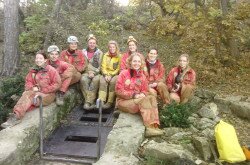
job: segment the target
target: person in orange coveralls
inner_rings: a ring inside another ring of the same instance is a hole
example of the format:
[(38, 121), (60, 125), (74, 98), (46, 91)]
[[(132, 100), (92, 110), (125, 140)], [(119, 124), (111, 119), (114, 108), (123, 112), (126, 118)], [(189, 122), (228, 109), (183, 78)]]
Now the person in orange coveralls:
[(9, 117), (9, 118), (5, 123), (1, 124), (1, 127), (4, 128), (10, 127), (20, 123), (26, 112), (27, 111), (32, 110), (35, 106), (39, 106), (40, 104), (38, 101), (35, 105), (33, 102), (34, 95), (38, 95), (42, 96), (42, 101), (43, 105), (47, 105), (51, 104), (54, 100), (56, 91), (60, 88), (61, 84), (61, 81), (60, 76), (56, 69), (51, 66), (46, 64), (46, 56), (44, 52), (45, 51), (40, 51), (36, 53), (35, 63), (36, 65), (31, 69), (26, 77), (25, 88), (25, 90), (15, 106), (14, 106), (12, 115), (11, 113)]
[(166, 85), (164, 82), (165, 78), (165, 69), (163, 65), (157, 57), (158, 57), (158, 53), (156, 49), (154, 48), (152, 49), (150, 49), (147, 56), (146, 61), (147, 72), (145, 72), (146, 77), (149, 82), (149, 91), (157, 96), (157, 92), (158, 93), (165, 104), (169, 104), (170, 102), (170, 98), (167, 86)]
[(163, 131), (158, 128), (159, 124), (159, 120), (157, 102), (155, 95), (149, 95), (148, 90), (148, 82), (145, 75), (143, 73), (142, 68), (144, 67), (145, 63), (140, 54), (134, 52), (128, 59), (128, 65), (129, 69), (123, 70), (119, 75), (116, 84), (115, 92), (116, 90), (117, 100), (116, 105), (118, 109), (125, 112), (134, 113), (140, 113), (142, 117), (144, 124), (146, 128), (145, 135), (146, 137), (157, 136), (163, 135)]
[(195, 71), (191, 68), (189, 66), (189, 55), (187, 54), (182, 54), (179, 58), (179, 65), (176, 67), (172, 68), (168, 75), (167, 80), (166, 78), (166, 83), (168, 87), (168, 89), (170, 93), (170, 98), (178, 103), (186, 103), (192, 96), (195, 88), (196, 80), (196, 75)]
[(59, 105), (63, 105), (64, 103), (64, 97), (65, 93), (68, 89), (69, 85), (73, 84), (79, 81), (79, 79), (77, 76), (77, 71), (74, 66), (70, 64), (63, 61), (59, 60), (59, 49), (56, 45), (52, 45), (50, 46), (49, 46), (47, 51), (48, 53), (49, 61), (48, 59), (48, 64), (54, 67), (58, 72), (61, 78), (62, 82), (61, 88), (59, 90), (56, 94), (56, 104)]
[(67, 41), (69, 44), (69, 46), (67, 50), (63, 50), (60, 55), (59, 60), (64, 61), (73, 65), (77, 71), (74, 75), (75, 78), (74, 78), (77, 83), (81, 78), (81, 73), (84, 71), (85, 67), (85, 61), (81, 50), (78, 50), (78, 41), (77, 37), (73, 36), (69, 36), (67, 40)]
[[(123, 70), (128, 68), (126, 61), (128, 57), (132, 54), (136, 52), (138, 53), (137, 47), (137, 43), (138, 44), (136, 39), (132, 36), (129, 36), (128, 41), (127, 39), (128, 51), (122, 55), (121, 63), (120, 68), (120, 73)], [(144, 57), (143, 55), (139, 53), (141, 56), (144, 61)], [(142, 69), (145, 70), (145, 68)]]

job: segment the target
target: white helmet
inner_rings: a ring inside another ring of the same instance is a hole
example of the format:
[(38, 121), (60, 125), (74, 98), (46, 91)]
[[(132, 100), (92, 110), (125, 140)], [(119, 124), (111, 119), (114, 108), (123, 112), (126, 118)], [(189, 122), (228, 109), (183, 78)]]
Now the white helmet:
[(76, 36), (69, 36), (67, 40), (68, 43), (71, 43), (78, 42), (78, 40)]
[(58, 51), (60, 51), (58, 47), (56, 45), (52, 45), (48, 47), (47, 52), (50, 53), (54, 51), (60, 52)]

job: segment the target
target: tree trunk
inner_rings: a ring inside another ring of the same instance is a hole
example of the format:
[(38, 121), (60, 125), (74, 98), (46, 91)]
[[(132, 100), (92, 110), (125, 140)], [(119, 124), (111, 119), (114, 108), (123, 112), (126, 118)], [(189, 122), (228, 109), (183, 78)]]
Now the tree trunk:
[(45, 50), (48, 46), (48, 44), (51, 44), (51, 36), (53, 35), (54, 31), (54, 29), (52, 23), (57, 23), (59, 18), (59, 13), (61, 8), (62, 2), (62, 0), (56, 0), (55, 5), (52, 12), (52, 16), (49, 21), (49, 25), (46, 27), (48, 27), (47, 32), (44, 43), (44, 46), (43, 46)]
[[(240, 54), (238, 47), (238, 45), (235, 38), (234, 38), (232, 34), (234, 32), (232, 32), (228, 29), (226, 29), (225, 32), (225, 36), (226, 36), (229, 47), (229, 51), (231, 56), (233, 56), (238, 57)], [(221, 0), (221, 8), (223, 16), (225, 17), (227, 16), (229, 11), (229, 7), (228, 7), (230, 2), (228, 1), (230, 0)]]
[(19, 49), (19, 4), (19, 0), (4, 0), (4, 49), (3, 68), (1, 74), (1, 75), (6, 76), (14, 75), (17, 69), (20, 60)]
[(194, 0), (195, 11), (195, 15), (197, 15), (198, 11), (198, 4), (197, 0)]
[(221, 0), (221, 7), (222, 13), (223, 15), (227, 15), (228, 13), (228, 6), (229, 0)]
[(162, 17), (165, 17), (168, 13), (164, 5), (164, 4), (163, 0), (154, 0), (155, 3), (158, 4), (161, 10)]

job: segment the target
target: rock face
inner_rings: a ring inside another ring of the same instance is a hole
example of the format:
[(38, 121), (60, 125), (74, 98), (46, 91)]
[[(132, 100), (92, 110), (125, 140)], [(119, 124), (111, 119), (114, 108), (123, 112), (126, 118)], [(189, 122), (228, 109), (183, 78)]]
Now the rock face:
[(173, 144), (169, 144), (165, 142), (158, 143), (153, 140), (150, 140), (144, 147), (144, 151), (143, 155), (147, 157), (153, 157), (156, 159), (162, 160), (171, 164), (172, 162), (172, 164), (179, 160), (180, 162), (180, 160), (188, 162), (189, 165), (194, 164), (195, 159), (196, 159), (194, 155), (180, 145)]
[(231, 112), (237, 116), (243, 118), (250, 120), (250, 106), (249, 97), (243, 96), (234, 96), (226, 97), (216, 96), (215, 99), (216, 104), (219, 106), (219, 110), (224, 111)]
[(199, 152), (201, 156), (204, 159), (202, 160), (208, 161), (211, 157), (212, 155), (208, 141), (208, 139), (203, 137), (194, 137), (192, 138), (193, 142), (193, 143), (195, 147)]
[[(25, 162), (31, 159), (31, 156), (35, 153), (39, 146), (39, 112), (38, 108), (32, 111), (27, 112), (21, 123), (13, 127), (5, 129), (0, 131), (0, 165), (19, 165), (26, 164)], [(67, 93), (66, 100), (66, 104), (59, 107), (54, 103), (50, 105), (43, 108), (44, 112), (43, 117), (44, 115), (44, 125), (45, 135), (50, 134), (59, 123), (60, 119), (66, 115), (75, 105), (80, 103), (82, 99), (80, 95), (76, 89), (71, 88)]]
[(205, 118), (215, 119), (219, 113), (217, 109), (217, 105), (216, 104), (212, 102), (213, 103), (208, 103), (206, 104), (198, 111), (199, 115)]
[(99, 161), (94, 164), (97, 165), (134, 165), (138, 164), (139, 160), (133, 155), (137, 154), (137, 151), (144, 137), (144, 132), (145, 128), (139, 115), (126, 113), (121, 112), (117, 121), (113, 128), (113, 129), (108, 136), (107, 143), (104, 152)]
[(202, 89), (197, 89), (195, 92), (195, 96), (199, 97), (199, 98), (208, 100), (212, 101), (214, 98), (216, 94), (213, 92), (208, 90)]

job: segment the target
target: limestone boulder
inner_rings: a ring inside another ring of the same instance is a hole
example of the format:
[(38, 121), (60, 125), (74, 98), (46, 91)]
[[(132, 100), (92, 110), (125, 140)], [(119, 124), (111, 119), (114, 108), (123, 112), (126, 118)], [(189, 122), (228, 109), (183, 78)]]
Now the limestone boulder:
[(136, 114), (132, 114), (126, 113), (121, 112), (117, 121), (113, 128), (113, 129), (108, 136), (107, 141), (104, 152), (101, 157), (99, 161), (94, 164), (97, 165), (112, 165), (134, 165), (138, 164), (139, 159), (138, 159), (134, 156), (136, 153), (144, 138), (144, 134), (145, 128), (143, 124), (142, 120), (140, 116)]
[(208, 103), (203, 106), (198, 112), (198, 114), (202, 117), (211, 119), (215, 119), (219, 113), (218, 110), (217, 105), (215, 103), (211, 102), (212, 103)]
[(201, 118), (196, 124), (195, 122), (195, 127), (199, 129), (200, 130), (205, 130), (207, 128), (213, 129), (214, 127), (217, 123), (214, 121), (210, 119), (206, 118)]
[(234, 113), (236, 116), (250, 120), (250, 102), (233, 102), (230, 104), (230, 108), (233, 114)]
[(192, 132), (179, 132), (177, 133), (173, 135), (172, 135), (170, 139), (173, 140), (178, 140), (185, 139), (191, 136), (192, 134)]
[(217, 95), (216, 95), (214, 99), (214, 103), (215, 102), (217, 106), (219, 111), (222, 112), (226, 113), (230, 113), (230, 101), (228, 100), (224, 97)]
[(143, 156), (148, 157), (152, 157), (161, 160), (170, 164), (176, 164), (177, 161), (184, 163), (189, 163), (187, 164), (191, 165), (196, 163), (194, 162), (196, 158), (193, 154), (180, 145), (172, 144), (165, 142), (158, 143), (152, 140), (151, 139), (144, 147), (144, 149)]
[(195, 96), (196, 96), (202, 99), (206, 99), (211, 101), (212, 100), (213, 100), (216, 94), (216, 93), (213, 92), (205, 89), (200, 89), (200, 88), (195, 91)]
[(181, 131), (182, 131), (182, 129), (178, 127), (167, 127), (169, 128), (165, 128), (163, 129), (166, 137), (170, 137), (175, 134)]
[(192, 138), (192, 141), (196, 149), (197, 150), (198, 150), (200, 154), (203, 159), (203, 160), (208, 161), (212, 156), (212, 155), (208, 141), (208, 139), (204, 137), (196, 137), (196, 136)]
[(203, 100), (199, 97), (195, 96), (191, 98), (193, 99), (190, 100), (190, 104), (195, 107), (198, 108), (200, 108), (202, 106)]

